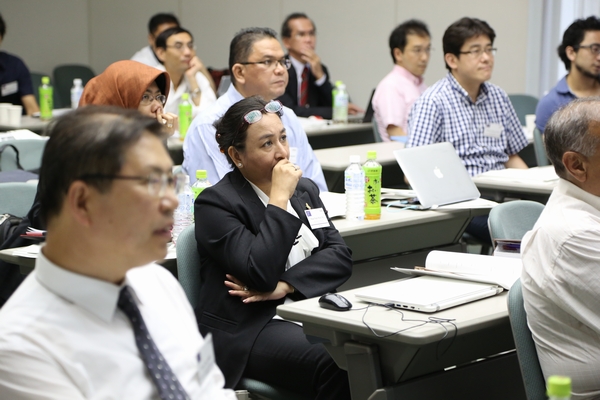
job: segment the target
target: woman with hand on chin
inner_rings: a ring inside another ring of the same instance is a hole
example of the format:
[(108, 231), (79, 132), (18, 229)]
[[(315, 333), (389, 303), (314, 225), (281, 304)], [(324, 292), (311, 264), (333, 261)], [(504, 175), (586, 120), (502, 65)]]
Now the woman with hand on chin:
[(178, 115), (164, 112), (164, 106), (168, 97), (170, 86), (170, 78), (168, 73), (132, 60), (122, 60), (114, 63), (107, 67), (105, 71), (92, 79), (86, 84), (78, 106), (93, 105), (110, 105), (124, 108), (137, 109), (143, 114), (156, 119), (165, 126), (165, 130), (172, 135), (178, 128)]
[(217, 363), (226, 377), (226, 386), (234, 388), (242, 377), (253, 378), (317, 399), (350, 399), (347, 373), (337, 367), (322, 344), (310, 344), (299, 325), (276, 317), (276, 307), (283, 303), (322, 295), (334, 291), (350, 277), (352, 265), (351, 252), (329, 220), (320, 198), (317, 186), (310, 180), (302, 177), (302, 170), (290, 161), (285, 129), (281, 121), (282, 105), (277, 101), (266, 102), (255, 95), (235, 103), (215, 125), (217, 144), (235, 169), (213, 187), (205, 189), (195, 202), (196, 236), (201, 262), (201, 287), (199, 303), (195, 306), (201, 334), (212, 333)]

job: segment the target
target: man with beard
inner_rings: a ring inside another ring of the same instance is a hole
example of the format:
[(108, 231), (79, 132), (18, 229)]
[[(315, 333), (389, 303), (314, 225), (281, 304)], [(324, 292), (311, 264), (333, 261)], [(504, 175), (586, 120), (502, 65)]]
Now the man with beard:
[(579, 19), (572, 23), (564, 33), (562, 42), (558, 48), (558, 54), (569, 73), (559, 81), (540, 101), (536, 110), (536, 127), (543, 133), (546, 123), (554, 112), (564, 105), (577, 98), (581, 98), (600, 95), (600, 19), (594, 16), (590, 16), (586, 19)]

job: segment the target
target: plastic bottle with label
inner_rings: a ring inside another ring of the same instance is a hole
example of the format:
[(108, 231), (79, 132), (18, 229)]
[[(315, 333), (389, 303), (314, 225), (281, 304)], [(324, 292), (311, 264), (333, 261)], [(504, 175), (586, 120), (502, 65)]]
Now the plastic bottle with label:
[(381, 184), (382, 166), (376, 160), (376, 151), (367, 151), (367, 161), (363, 164), (363, 168), (365, 175), (365, 186), (364, 190), (365, 202), (365, 219), (370, 220), (380, 219), (381, 213)]
[(193, 202), (194, 200), (192, 191), (189, 184), (189, 176), (185, 175), (183, 188), (179, 192), (177, 196), (179, 203), (174, 212), (174, 223), (172, 231), (172, 241), (176, 246), (177, 238), (184, 229), (192, 224), (194, 220), (193, 211)]
[(82, 80), (78, 78), (77, 78), (73, 80), (73, 85), (70, 92), (71, 96), (71, 108), (74, 109), (78, 108), (79, 102), (83, 92)]
[(548, 378), (547, 383), (547, 395), (549, 396), (549, 400), (570, 400), (572, 392), (571, 391), (571, 378), (564, 376), (553, 375)]
[(360, 163), (360, 155), (350, 155), (349, 160), (350, 164), (345, 171), (344, 176), (344, 180), (346, 199), (346, 220), (364, 220), (365, 212), (365, 194), (364, 190), (365, 182), (365, 175), (362, 167)]
[(39, 97), (40, 115), (40, 119), (44, 120), (48, 120), (52, 118), (53, 104), (53, 88), (50, 84), (50, 79), (47, 75), (42, 78), (42, 84), (39, 88)]
[(182, 93), (182, 100), (179, 106), (179, 134), (181, 140), (185, 139), (186, 134), (188, 129), (191, 124), (192, 120), (192, 106), (189, 100), (189, 93)]
[(341, 81), (336, 81), (334, 89), (332, 90), (333, 102), (333, 114), (332, 119), (334, 123), (348, 123), (348, 105), (349, 99), (345, 84)]
[(196, 182), (192, 185), (191, 189), (193, 193), (193, 197), (194, 201), (201, 192), (206, 188), (212, 186), (212, 185), (208, 180), (207, 175), (207, 171), (205, 170), (197, 170), (196, 173)]

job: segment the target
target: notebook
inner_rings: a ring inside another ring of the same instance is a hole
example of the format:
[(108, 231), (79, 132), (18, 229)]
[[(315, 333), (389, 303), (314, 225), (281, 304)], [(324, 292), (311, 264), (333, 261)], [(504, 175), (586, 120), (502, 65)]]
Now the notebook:
[(453, 146), (448, 141), (429, 145), (395, 150), (394, 155), (401, 168), (415, 192), (422, 207), (428, 208), (470, 200), (479, 198), (480, 194)]
[(354, 297), (371, 303), (382, 304), (390, 304), (397, 308), (422, 312), (435, 312), (498, 294), (503, 290), (499, 285), (428, 276), (421, 276), (414, 278), (410, 278), (358, 290)]

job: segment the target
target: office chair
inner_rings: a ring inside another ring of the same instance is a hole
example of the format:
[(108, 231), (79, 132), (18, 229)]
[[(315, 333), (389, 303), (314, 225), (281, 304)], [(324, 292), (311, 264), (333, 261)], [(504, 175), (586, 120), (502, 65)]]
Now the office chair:
[(534, 148), (536, 160), (538, 166), (545, 166), (550, 165), (550, 163), (545, 150), (543, 135), (536, 126), (534, 130), (533, 139), (534, 137)]
[(520, 94), (512, 94), (508, 96), (516, 112), (520, 122), (522, 126), (526, 126), (526, 120), (525, 116), (529, 114), (535, 114), (538, 101), (536, 97), (530, 95)]
[[(176, 249), (178, 278), (193, 308), (197, 307), (201, 283), (200, 270), (201, 266), (200, 259), (197, 249), (197, 243), (195, 237), (195, 225), (192, 225), (184, 229), (178, 237)], [(253, 395), (261, 399), (280, 400), (307, 400), (306, 398), (281, 388), (276, 387), (267, 383), (252, 379), (247, 378), (243, 378), (238, 385), (240, 389), (245, 389)]]
[(537, 202), (525, 200), (517, 200), (499, 204), (490, 210), (488, 221), (488, 225), (492, 240), (501, 239), (509, 239), (520, 240), (524, 236), (526, 232), (532, 229), (544, 208), (543, 204)]
[(0, 193), (2, 194), (0, 197), (0, 215), (7, 213), (15, 216), (22, 217), (26, 216), (33, 204), (37, 189), (37, 183), (11, 182), (7, 182), (5, 183), (0, 183)]
[[(3, 151), (0, 152), (0, 171), (10, 171), (20, 169), (28, 171), (36, 170), (40, 168), (43, 151), (47, 142), (47, 138), (43, 138), (41, 139), (20, 139), (4, 140), (0, 142), (0, 147), (6, 146)], [(16, 152), (12, 146), (14, 146), (17, 150)]]
[(526, 394), (528, 400), (546, 400), (546, 395), (545, 382), (539, 362), (536, 349), (531, 333), (527, 324), (527, 316), (524, 308), (521, 281), (517, 280), (510, 289), (507, 302), (508, 306), (509, 318), (514, 339), (521, 372)]
[(54, 104), (54, 108), (70, 108), (71, 104), (70, 91), (73, 85), (73, 81), (76, 77), (82, 80), (82, 85), (85, 86), (89, 80), (95, 76), (94, 71), (89, 67), (85, 65), (66, 64), (64, 65), (60, 65), (55, 68), (53, 72), (54, 90), (58, 97), (58, 104)]

